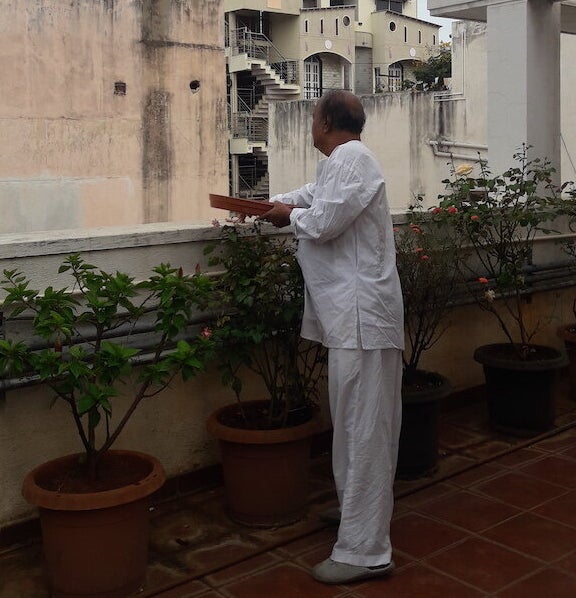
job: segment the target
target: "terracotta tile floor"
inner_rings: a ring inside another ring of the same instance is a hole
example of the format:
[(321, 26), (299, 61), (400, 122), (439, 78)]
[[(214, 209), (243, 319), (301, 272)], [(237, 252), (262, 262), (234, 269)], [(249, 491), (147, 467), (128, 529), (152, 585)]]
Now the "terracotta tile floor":
[[(497, 597), (504, 598), (574, 598), (576, 594), (576, 401), (565, 399), (566, 391), (558, 395), (556, 430), (552, 434), (529, 440), (503, 436), (490, 431), (482, 402), (442, 415), (441, 458), (436, 475), (412, 481), (398, 481), (395, 490), (397, 501), (391, 530), (397, 568), (391, 578), (339, 586), (317, 584), (309, 575), (310, 568), (329, 555), (337, 531), (318, 521), (318, 511), (336, 503), (327, 454), (313, 461), (309, 512), (303, 521), (283, 528), (262, 530), (243, 527), (227, 520), (221, 488), (195, 493), (155, 506), (152, 524), (151, 559), (145, 586), (134, 596), (166, 598), (437, 598)], [(0, 598), (49, 598), (41, 579), (39, 541), (0, 554)]]

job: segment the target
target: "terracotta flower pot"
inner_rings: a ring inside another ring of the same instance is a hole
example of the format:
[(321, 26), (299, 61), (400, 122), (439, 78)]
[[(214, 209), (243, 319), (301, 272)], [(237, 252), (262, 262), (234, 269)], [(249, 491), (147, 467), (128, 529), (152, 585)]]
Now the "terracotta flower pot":
[[(267, 527), (287, 525), (299, 520), (304, 514), (308, 496), (308, 488), (311, 439), (320, 429), (319, 417), (315, 413), (310, 421), (292, 427), (270, 430), (253, 430), (236, 428), (221, 423), (226, 416), (238, 409), (237, 404), (223, 406), (212, 414), (207, 423), (208, 432), (219, 440), (228, 513), (234, 521), (250, 526)], [(246, 408), (265, 403), (265, 401), (243, 402)]]
[(481, 346), (474, 352), (474, 359), (483, 365), (485, 377), (490, 422), (496, 429), (518, 436), (533, 436), (553, 428), (555, 416), (553, 391), (558, 371), (567, 365), (567, 357), (555, 348), (536, 345), (530, 345), (532, 352), (530, 359), (522, 360), (518, 358), (513, 345), (503, 343)]
[(162, 465), (152, 456), (130, 451), (110, 451), (103, 456), (103, 462), (124, 461), (127, 469), (145, 472), (143, 477), (126, 486), (97, 492), (68, 493), (51, 489), (53, 477), (72, 469), (78, 461), (78, 455), (70, 455), (42, 464), (27, 475), (23, 484), (23, 495), (28, 502), (38, 507), (41, 521), (45, 570), (53, 598), (87, 597), (96, 598), (121, 598), (138, 589), (143, 581), (146, 571), (148, 556), (149, 512), (149, 497), (166, 481)]

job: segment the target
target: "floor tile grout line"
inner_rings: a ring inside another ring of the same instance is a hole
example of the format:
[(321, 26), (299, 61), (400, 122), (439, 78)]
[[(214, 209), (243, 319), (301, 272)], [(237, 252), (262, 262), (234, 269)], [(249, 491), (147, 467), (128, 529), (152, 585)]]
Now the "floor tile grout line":
[[(444, 482), (472, 470), (485, 464), (490, 463), (500, 458), (523, 448), (534, 445), (545, 440), (558, 436), (576, 427), (576, 420), (565, 425), (518, 443), (512, 447), (488, 457), (466, 467), (462, 470), (457, 472), (452, 472), (417, 487), (399, 493), (395, 500), (406, 497)], [(151, 598), (169, 590), (179, 587), (195, 579), (202, 579), (217, 572), (241, 563), (252, 558), (280, 547), (289, 543), (285, 541), (280, 541), (254, 553), (249, 556), (205, 572), (200, 575), (190, 577), (185, 579), (152, 591), (153, 593), (143, 595), (142, 598)], [(320, 531), (316, 529), (290, 541), (305, 538)], [(505, 548), (510, 549), (507, 545), (501, 545)], [(319, 528), (323, 529), (328, 526)]]
[(489, 463), (523, 448), (530, 446), (559, 435), (576, 427), (576, 420), (557, 428), (553, 429), (524, 441), (520, 441), (512, 447), (506, 449), (498, 452), (475, 463), (466, 466), (463, 470), (456, 472), (451, 472), (437, 478), (428, 482), (422, 486), (399, 493), (396, 499), (418, 492), (434, 485), (445, 481), (472, 470), (477, 467)]
[(473, 589), (489, 595), (500, 592), (504, 589), (510, 587), (516, 583), (530, 577), (537, 572), (542, 571), (548, 568), (547, 566), (540, 567), (527, 574), (516, 579), (495, 590), (487, 590), (475, 585), (445, 571), (428, 563), (421, 563), (421, 565), (452, 579)]
[(288, 541), (279, 541), (265, 546), (246, 557), (241, 557), (237, 560), (232, 561), (224, 565), (221, 565), (205, 571), (200, 574), (196, 574), (186, 578), (155, 589), (151, 589), (149, 593), (143, 593), (140, 598), (151, 598), (195, 580), (201, 581), (206, 577), (247, 561), (253, 558), (272, 551), (293, 541), (302, 539), (312, 535), (325, 528), (321, 527), (318, 529), (310, 531)]
[[(496, 524), (479, 532), (475, 532), (461, 528), (455, 528), (467, 532), (467, 537), (461, 539), (421, 557), (416, 557), (405, 551), (399, 551), (408, 556), (416, 562), (424, 563), (425, 560), (438, 556), (453, 549), (469, 540), (473, 538), (491, 544), (493, 544), (503, 549), (528, 559), (541, 563), (543, 568), (549, 567), (570, 555), (576, 553), (576, 550), (565, 554), (559, 557), (554, 561), (546, 561), (538, 557), (522, 551), (491, 538), (481, 535), (486, 531), (501, 524)], [(443, 520), (438, 522), (451, 527), (455, 527), (454, 525)], [(512, 519), (526, 513), (524, 510), (521, 514), (515, 515)]]

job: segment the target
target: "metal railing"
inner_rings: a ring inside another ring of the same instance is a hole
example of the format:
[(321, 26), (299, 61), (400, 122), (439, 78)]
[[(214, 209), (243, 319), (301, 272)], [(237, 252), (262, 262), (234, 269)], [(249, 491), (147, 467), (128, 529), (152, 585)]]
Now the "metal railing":
[(265, 61), (278, 75), (285, 83), (292, 84), (298, 84), (298, 60), (287, 60), (264, 34), (252, 32), (246, 27), (229, 32), (229, 45), (231, 49), (232, 55), (247, 54), (249, 57)]
[(266, 142), (268, 138), (268, 118), (260, 116), (254, 116), (248, 112), (238, 112), (231, 115), (231, 129), (233, 137), (238, 138), (246, 138), (251, 141), (258, 142)]

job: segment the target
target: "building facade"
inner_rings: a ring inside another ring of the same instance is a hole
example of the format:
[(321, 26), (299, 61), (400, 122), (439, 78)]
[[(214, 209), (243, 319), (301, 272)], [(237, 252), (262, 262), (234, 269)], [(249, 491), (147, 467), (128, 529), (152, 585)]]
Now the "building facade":
[(19, 232), (182, 221), (210, 221), (219, 212), (209, 207), (208, 193), (225, 193), (228, 187), (228, 164), (225, 59), (223, 29), (224, 13), (222, 0), (143, 0), (136, 2), (117, 2), (97, 0), (41, 0), (0, 0), (0, 135), (3, 144), (0, 153), (0, 234)]
[(406, 82), (414, 79), (412, 72), (415, 65), (429, 58), (439, 46), (438, 25), (417, 19), (417, 0), (225, 0), (228, 91), (230, 123), (230, 180), (231, 194), (237, 196), (266, 196), (270, 193), (267, 163), (269, 103), (278, 100), (316, 99), (330, 89), (348, 89), (359, 95), (402, 90)]

